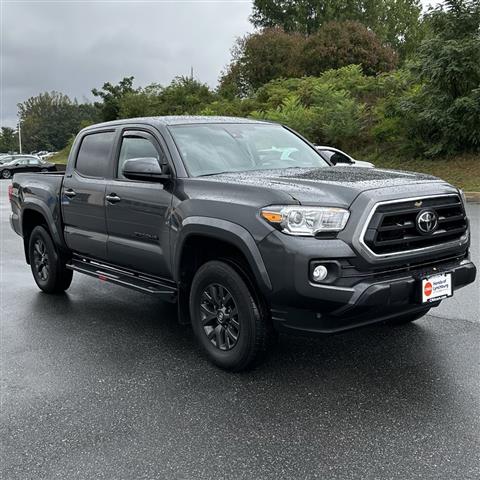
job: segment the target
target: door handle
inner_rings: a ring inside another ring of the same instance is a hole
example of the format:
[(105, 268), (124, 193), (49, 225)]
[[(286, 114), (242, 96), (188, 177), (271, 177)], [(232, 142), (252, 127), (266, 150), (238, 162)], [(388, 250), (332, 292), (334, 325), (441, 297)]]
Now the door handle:
[(71, 189), (67, 189), (64, 193), (68, 198), (72, 198), (76, 196), (76, 192), (75, 191)]
[(107, 201), (108, 202), (112, 204), (113, 204), (117, 203), (121, 201), (121, 198), (114, 193), (111, 193), (105, 197)]

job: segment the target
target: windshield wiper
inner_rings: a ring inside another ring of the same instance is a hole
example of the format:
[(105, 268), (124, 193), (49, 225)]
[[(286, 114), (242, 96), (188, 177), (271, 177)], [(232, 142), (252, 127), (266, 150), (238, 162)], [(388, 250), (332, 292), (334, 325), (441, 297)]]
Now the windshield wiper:
[(198, 177), (203, 177), (217, 175), (226, 174), (237, 173), (242, 171), (222, 171), (220, 172), (215, 172), (206, 174), (198, 175), (196, 176)]

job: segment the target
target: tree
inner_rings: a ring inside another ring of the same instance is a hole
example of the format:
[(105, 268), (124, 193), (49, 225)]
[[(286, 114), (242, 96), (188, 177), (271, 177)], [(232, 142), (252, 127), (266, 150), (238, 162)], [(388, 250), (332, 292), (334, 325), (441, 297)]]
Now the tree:
[(180, 76), (175, 78), (168, 86), (163, 89), (159, 96), (159, 101), (156, 113), (158, 115), (182, 115), (186, 114), (195, 115), (207, 105), (214, 100), (215, 95), (207, 85), (193, 78)]
[(0, 152), (5, 153), (18, 150), (18, 133), (13, 129), (9, 127), (2, 127), (0, 133)]
[(410, 53), (420, 39), (422, 32), (420, 18), (422, 9), (420, 0), (254, 0), (253, 12), (250, 18), (254, 26), (262, 28), (280, 27), (287, 32), (298, 32), (305, 35), (315, 34), (325, 23), (332, 21), (359, 21), (378, 35), (380, 39), (388, 44), (401, 53), (402, 57)]
[(334, 69), (353, 64), (361, 65), (366, 75), (372, 75), (393, 70), (397, 63), (397, 55), (391, 47), (383, 45), (375, 34), (360, 23), (352, 21), (343, 22), (329, 22), (323, 25), (318, 32), (307, 39), (303, 52), (302, 59), (306, 75), (316, 76), (328, 69)]
[(234, 94), (238, 96), (247, 96), (270, 80), (283, 77), (287, 78), (302, 76), (303, 72), (300, 62), (300, 58), (305, 40), (301, 34), (288, 34), (278, 28), (267, 28), (260, 32), (248, 35), (238, 39), (232, 51), (232, 61), (220, 80), (219, 94), (229, 96)]
[(123, 95), (119, 101), (119, 118), (125, 118), (141, 116), (198, 114), (202, 110), (215, 99), (215, 95), (207, 85), (189, 77), (176, 77), (167, 87), (163, 87), (157, 84), (153, 84), (141, 89)]
[(96, 111), (93, 105), (87, 104), (79, 105), (76, 100), (72, 100), (66, 95), (54, 91), (43, 93), (29, 99), (18, 105), (22, 124), (22, 145), (25, 151), (42, 150), (60, 150), (66, 145), (72, 135), (77, 133), (82, 124), (97, 122)]
[(422, 84), (401, 102), (398, 109), (408, 127), (410, 134), (419, 143), (418, 148), (429, 156), (468, 150), (480, 151), (480, 7), (478, 0), (446, 0), (443, 5), (429, 11), (426, 19), (432, 33), (421, 43), (416, 61), (412, 67), (412, 73)]
[(125, 77), (116, 85), (114, 85), (109, 82), (104, 83), (101, 89), (92, 88), (92, 94), (97, 97), (101, 98), (103, 102), (96, 102), (95, 105), (99, 110), (103, 121), (111, 121), (119, 118), (120, 110), (120, 102), (123, 97), (129, 94), (135, 93), (136, 91), (133, 87), (134, 76), (129, 77)]

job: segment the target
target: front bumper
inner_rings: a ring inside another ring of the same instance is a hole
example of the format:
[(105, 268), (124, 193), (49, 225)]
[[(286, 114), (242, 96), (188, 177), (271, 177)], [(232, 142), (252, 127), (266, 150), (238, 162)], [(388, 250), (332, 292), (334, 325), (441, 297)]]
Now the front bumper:
[[(423, 273), (414, 271), (407, 276), (390, 280), (361, 282), (354, 287), (349, 301), (345, 304), (337, 303), (338, 307), (325, 313), (321, 308), (317, 310), (313, 308), (304, 309), (281, 305), (272, 306), (272, 317), (276, 330), (287, 331), (327, 333), (334, 333), (407, 315), (425, 312), (431, 307), (439, 306), (440, 301), (422, 305), (419, 301), (420, 287), (420, 280)], [(474, 282), (476, 275), (476, 268), (472, 262), (464, 260), (457, 267), (438, 270), (432, 273), (452, 272), (453, 291)], [(330, 298), (338, 296), (339, 301), (345, 294), (345, 290), (337, 290), (333, 287), (329, 290)]]
[[(279, 330), (330, 333), (341, 331), (406, 315), (426, 312), (429, 307), (437, 306), (440, 301), (426, 305), (420, 303), (420, 289), (421, 279), (432, 275), (448, 272), (452, 273), (452, 287), (454, 291), (473, 282), (476, 276), (476, 267), (468, 258), (467, 246), (445, 258), (422, 260), (415, 263), (390, 265), (385, 268), (364, 268), (358, 265), (358, 256), (343, 240), (331, 239), (326, 240), (287, 237), (279, 233), (269, 236), (259, 246), (274, 288), (268, 298), (275, 328)], [(331, 282), (326, 284), (315, 283), (309, 279), (311, 261), (327, 262), (332, 261), (338, 262), (339, 266), (338, 276)]]

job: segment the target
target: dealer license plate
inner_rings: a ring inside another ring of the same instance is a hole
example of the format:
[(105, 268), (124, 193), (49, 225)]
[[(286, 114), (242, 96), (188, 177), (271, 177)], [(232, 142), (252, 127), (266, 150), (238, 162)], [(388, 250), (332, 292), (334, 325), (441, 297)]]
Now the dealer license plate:
[(440, 300), (452, 296), (452, 273), (444, 273), (446, 274), (441, 274), (422, 279), (421, 289), (422, 299), (422, 303), (428, 303)]

